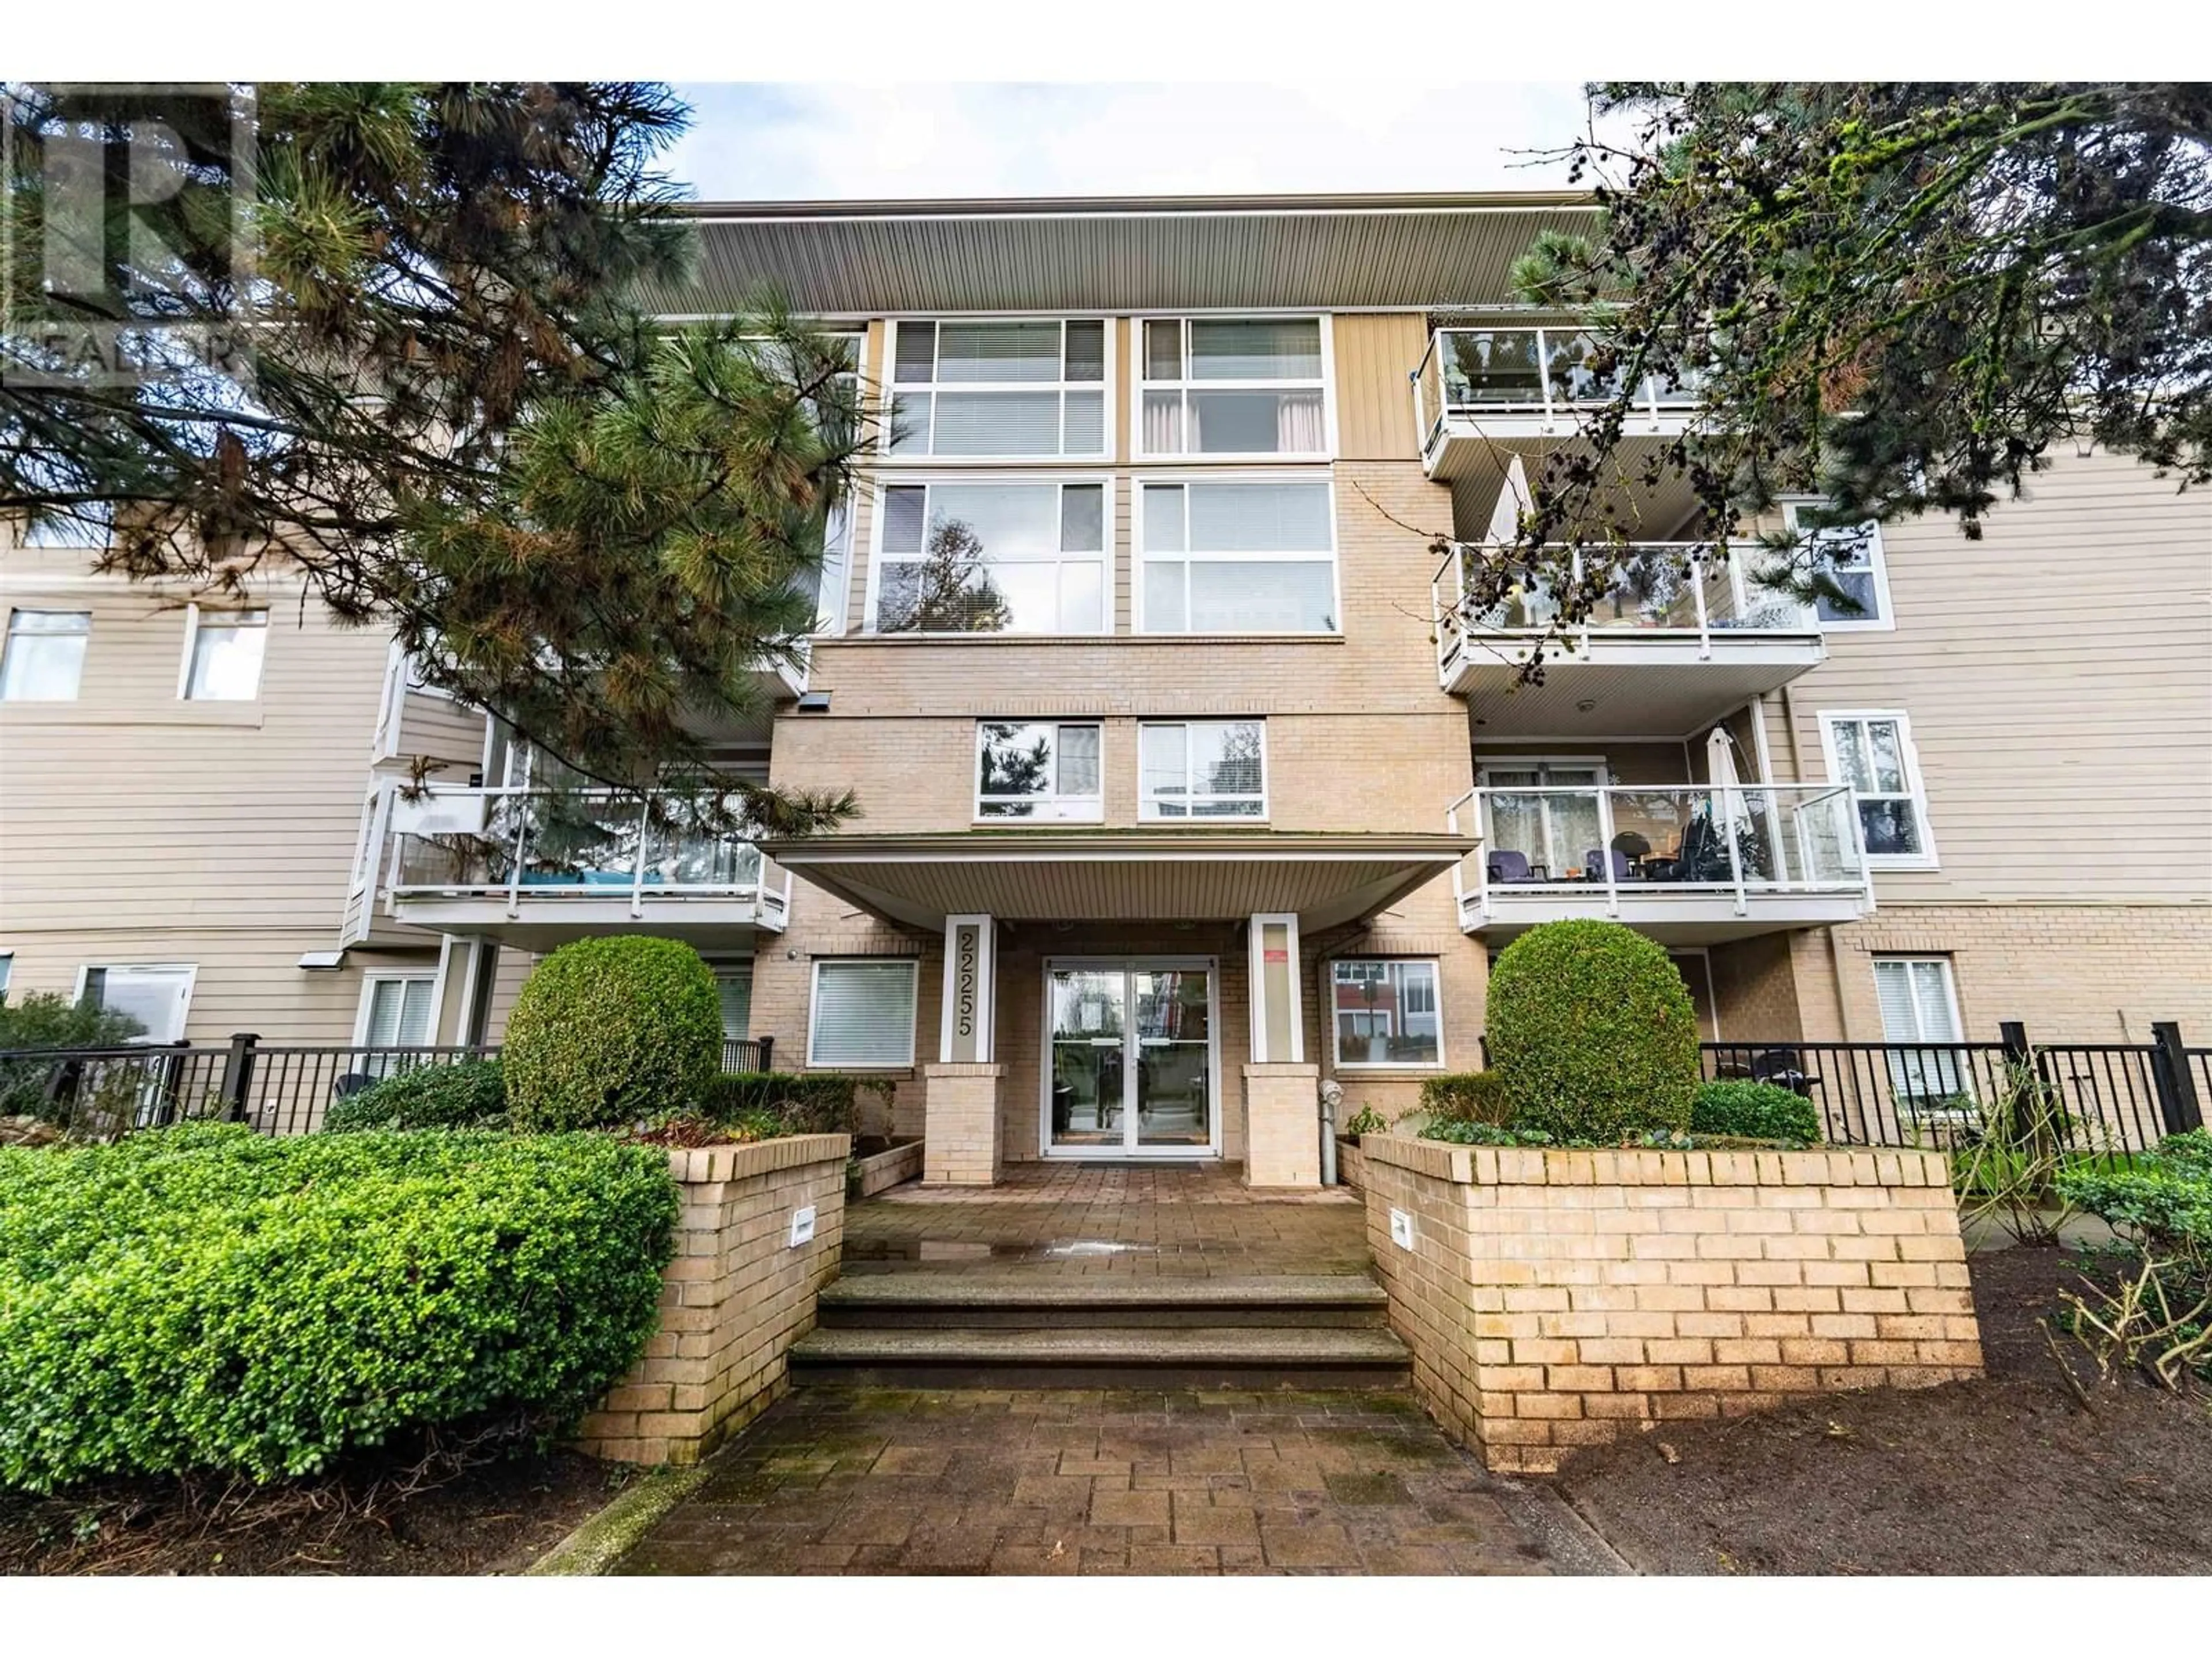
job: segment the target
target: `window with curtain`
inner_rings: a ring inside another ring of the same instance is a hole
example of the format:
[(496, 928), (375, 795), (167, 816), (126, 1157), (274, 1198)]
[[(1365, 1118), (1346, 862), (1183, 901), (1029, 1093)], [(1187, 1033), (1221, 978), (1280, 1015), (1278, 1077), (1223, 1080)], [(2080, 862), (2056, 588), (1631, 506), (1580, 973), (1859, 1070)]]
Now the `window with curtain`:
[(1865, 851), (1870, 863), (1890, 867), (1934, 867), (1935, 860), (1917, 759), (1906, 717), (1900, 712), (1832, 714), (1823, 711), (1820, 717), (1831, 778), (1849, 784), (1856, 792)]
[(1267, 815), (1264, 726), (1260, 721), (1194, 721), (1146, 724), (1139, 727), (1140, 817), (1148, 820), (1263, 818)]
[(977, 726), (977, 817), (1097, 823), (1103, 818), (1100, 725), (1091, 722), (984, 722)]
[(91, 624), (89, 612), (19, 610), (9, 611), (4, 646), (0, 646), (0, 702), (74, 702), (78, 695)]
[(1142, 483), (1139, 630), (1151, 633), (1334, 633), (1339, 629), (1331, 486), (1324, 479), (1208, 479)]
[(1332, 964), (1331, 988), (1336, 1063), (1340, 1067), (1387, 1065), (1432, 1066), (1440, 1063), (1442, 1049), (1437, 990), (1437, 964), (1432, 960), (1343, 959)]
[(1912, 1046), (1954, 1044), (1963, 1042), (1950, 961), (1944, 957), (1880, 957), (1873, 964), (1882, 1020), (1893, 1089), (1899, 1101), (1929, 1104), (1954, 1101), (1965, 1093), (1960, 1054), (1944, 1048)]
[(880, 632), (1103, 633), (1109, 628), (1107, 502), (1104, 482), (951, 481), (887, 483), (881, 494), (875, 626)]
[(1321, 325), (1319, 319), (1147, 319), (1142, 325), (1138, 450), (1141, 455), (1322, 456), (1328, 452)]
[(183, 696), (191, 701), (252, 701), (258, 697), (268, 629), (267, 610), (243, 611), (197, 611), (191, 625)]
[(890, 451), (894, 455), (976, 458), (1099, 457), (1105, 455), (1105, 323), (1094, 319), (1011, 321), (922, 320), (896, 322)]
[(810, 1020), (808, 1062), (811, 1066), (870, 1067), (903, 1066), (913, 1063), (917, 963), (911, 960), (826, 960), (815, 963), (814, 991)]

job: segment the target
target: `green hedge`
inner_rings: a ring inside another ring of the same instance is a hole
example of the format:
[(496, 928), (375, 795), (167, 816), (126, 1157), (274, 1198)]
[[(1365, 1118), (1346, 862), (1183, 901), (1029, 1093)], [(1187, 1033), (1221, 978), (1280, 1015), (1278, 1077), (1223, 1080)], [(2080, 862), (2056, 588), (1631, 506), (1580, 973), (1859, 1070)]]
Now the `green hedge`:
[(592, 1135), (531, 1138), (476, 1132), (263, 1138), (240, 1126), (186, 1125), (79, 1150), (0, 1151), (0, 1484), (43, 1492), (97, 1476), (208, 1472), (263, 1480), (319, 1472), (342, 1454), (430, 1425), (526, 1434), (555, 1431), (580, 1416), (636, 1360), (657, 1323), (661, 1270), (670, 1258), (678, 1199), (661, 1152)]
[[(55, 992), (33, 992), (13, 1001), (0, 994), (0, 1051), (118, 1047), (144, 1033), (143, 1023), (129, 1014), (76, 1002)], [(0, 1116), (30, 1115), (65, 1125), (70, 1115), (69, 1106), (50, 1107), (46, 1096), (55, 1062), (36, 1058), (0, 1061)], [(135, 1094), (141, 1075), (135, 1066), (118, 1084)]]
[(1559, 1139), (1613, 1143), (1653, 1130), (1679, 1133), (1687, 1128), (1698, 1079), (1697, 1020), (1680, 974), (1658, 944), (1620, 924), (1590, 919), (1540, 924), (1508, 945), (1498, 957), (1488, 988), (1487, 1036), (1492, 1065), (1504, 1073), (1516, 1127), (1541, 1130)]
[(507, 1115), (502, 1066), (495, 1059), (419, 1066), (388, 1078), (333, 1105), (326, 1111), (322, 1127), (326, 1133), (505, 1127)]
[(517, 1128), (541, 1132), (625, 1125), (675, 1110), (697, 1109), (720, 1067), (722, 1042), (719, 994), (712, 971), (691, 946), (677, 941), (633, 936), (604, 936), (572, 942), (544, 958), (524, 985), (507, 1024), (502, 1050), (508, 1105)]
[(1512, 1109), (1502, 1073), (1492, 1071), (1444, 1074), (1425, 1079), (1420, 1090), (1420, 1105), (1433, 1122), (1463, 1121), (1502, 1126), (1510, 1121)]
[(1764, 1082), (1727, 1079), (1704, 1083), (1695, 1093), (1689, 1127), (1693, 1134), (1816, 1142), (1823, 1138), (1821, 1117), (1812, 1102), (1787, 1089)]
[(743, 1073), (718, 1074), (708, 1083), (702, 1113), (716, 1123), (733, 1123), (740, 1120), (774, 1119), (778, 1133), (790, 1134), (823, 1133), (853, 1133), (860, 1082), (850, 1076), (835, 1073)]

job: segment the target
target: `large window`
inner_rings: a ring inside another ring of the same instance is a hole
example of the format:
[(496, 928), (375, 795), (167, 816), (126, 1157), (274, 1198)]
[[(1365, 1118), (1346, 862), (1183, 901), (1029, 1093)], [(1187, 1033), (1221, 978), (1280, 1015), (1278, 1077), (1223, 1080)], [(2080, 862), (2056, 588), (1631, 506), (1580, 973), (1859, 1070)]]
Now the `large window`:
[(1141, 323), (1137, 453), (1142, 456), (1326, 456), (1328, 452), (1322, 325), (1317, 318), (1294, 319), (1152, 319)]
[(1100, 725), (1095, 723), (984, 721), (977, 726), (977, 818), (981, 819), (1018, 819), (1096, 823), (1103, 818)]
[(1443, 1059), (1437, 963), (1431, 960), (1342, 959), (1333, 963), (1331, 984), (1335, 1063), (1340, 1069), (1373, 1066), (1439, 1066)]
[(1830, 778), (1850, 785), (1857, 795), (1864, 848), (1870, 864), (1890, 868), (1936, 868), (1937, 860), (1929, 826), (1924, 789), (1906, 715), (1898, 711), (1822, 712), (1820, 717)]
[(1334, 633), (1339, 630), (1332, 492), (1325, 479), (1193, 479), (1140, 483), (1139, 631), (1152, 633)]
[(1810, 554), (1848, 605), (1824, 593), (1816, 598), (1815, 609), (1825, 630), (1887, 629), (1893, 629), (1880, 525), (1872, 521), (1856, 526), (1818, 530), (1800, 529), (1796, 504), (1785, 504), (1783, 510), (1786, 527), (1804, 536)]
[(888, 447), (896, 455), (971, 458), (1103, 457), (1107, 452), (1105, 418), (1105, 323), (1097, 319), (1022, 321), (904, 321), (895, 324), (892, 420)]
[(1107, 493), (1103, 482), (951, 481), (888, 483), (882, 491), (878, 523), (875, 626), (881, 632), (1102, 634), (1109, 629)]
[(89, 612), (15, 610), (9, 612), (4, 647), (0, 647), (0, 701), (73, 701), (77, 697), (91, 623)]
[(191, 964), (89, 965), (82, 971), (77, 1000), (99, 1008), (118, 1012), (136, 1018), (144, 1029), (131, 1042), (149, 1044), (171, 1044), (181, 1039), (196, 971)]
[(820, 960), (815, 963), (808, 1060), (810, 1066), (903, 1067), (913, 1063), (917, 963), (911, 960)]
[(1267, 816), (1264, 725), (1256, 721), (1195, 721), (1142, 725), (1139, 734), (1140, 817), (1148, 820), (1263, 818)]
[(258, 698), (268, 630), (268, 611), (204, 611), (195, 605), (189, 613), (184, 672), (179, 694), (185, 699), (207, 701), (252, 701)]

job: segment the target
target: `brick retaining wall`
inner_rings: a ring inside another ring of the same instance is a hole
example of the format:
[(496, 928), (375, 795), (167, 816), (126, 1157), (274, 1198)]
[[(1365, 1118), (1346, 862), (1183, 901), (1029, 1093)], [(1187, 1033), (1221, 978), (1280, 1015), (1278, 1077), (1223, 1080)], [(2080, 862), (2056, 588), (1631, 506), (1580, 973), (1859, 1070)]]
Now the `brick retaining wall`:
[[(1798, 1395), (1874, 1386), (1919, 1387), (1981, 1375), (1982, 1357), (1947, 1159), (1940, 1153), (1881, 1150), (1683, 1152), (1472, 1148), (1389, 1135), (1362, 1140), (1370, 1243), (1389, 1295), (1392, 1325), (1413, 1352), (1416, 1389), (1439, 1421), (1498, 1470), (1553, 1471), (1569, 1450), (1660, 1419), (1749, 1413)], [(1413, 1217), (1412, 1249), (1391, 1239), (1391, 1211)]]

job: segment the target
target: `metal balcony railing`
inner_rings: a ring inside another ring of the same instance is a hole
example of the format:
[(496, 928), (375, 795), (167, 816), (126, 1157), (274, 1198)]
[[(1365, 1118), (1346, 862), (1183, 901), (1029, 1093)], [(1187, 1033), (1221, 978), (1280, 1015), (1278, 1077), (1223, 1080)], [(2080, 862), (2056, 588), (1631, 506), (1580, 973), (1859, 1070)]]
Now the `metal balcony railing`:
[(591, 791), (432, 787), (423, 799), (396, 808), (387, 887), (392, 908), (410, 898), (477, 898), (503, 901), (509, 918), (518, 915), (525, 898), (627, 898), (633, 915), (641, 916), (648, 900), (715, 898), (755, 902), (763, 921), (779, 926), (788, 909), (790, 877), (742, 837), (684, 824), (687, 808), (680, 798)]
[(1499, 898), (1550, 895), (1604, 899), (1606, 915), (1618, 916), (1623, 898), (1728, 895), (1741, 916), (1755, 900), (1778, 896), (1856, 894), (1873, 903), (1871, 876), (1862, 849), (1854, 793), (1847, 785), (1688, 785), (1540, 787), (1486, 787), (1469, 791), (1447, 809), (1447, 827), (1454, 833), (1474, 832), (1482, 844), (1454, 873), (1462, 915), (1491, 919)]
[[(1585, 327), (1571, 325), (1449, 327), (1434, 330), (1421, 362), (1412, 376), (1424, 456), (1431, 455), (1448, 422), (1455, 417), (1510, 416), (1540, 422), (1554, 429), (1583, 410), (1610, 403), (1624, 385), (1618, 371), (1602, 374), (1591, 366), (1601, 337)], [(1653, 375), (1637, 384), (1635, 401), (1655, 425), (1668, 416), (1685, 417), (1701, 400), (1697, 383), (1674, 383)]]

